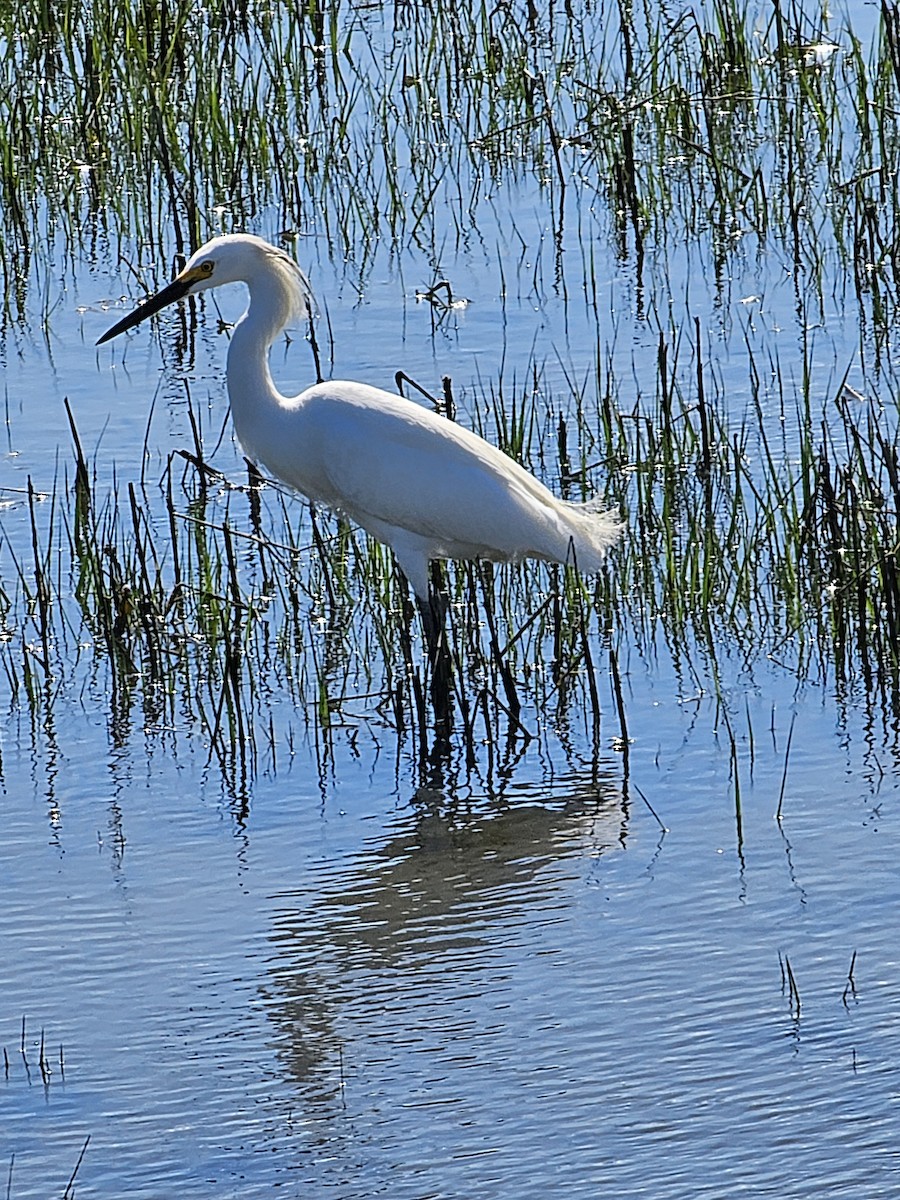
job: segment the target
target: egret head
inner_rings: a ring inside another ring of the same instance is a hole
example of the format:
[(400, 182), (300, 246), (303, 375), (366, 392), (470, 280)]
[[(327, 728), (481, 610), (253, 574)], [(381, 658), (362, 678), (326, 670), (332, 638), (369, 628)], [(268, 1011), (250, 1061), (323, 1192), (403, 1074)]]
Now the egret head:
[(306, 275), (287, 254), (259, 238), (248, 234), (229, 234), (212, 239), (194, 253), (183, 268), (171, 282), (104, 333), (98, 340), (98, 345), (133, 327), (171, 303), (211, 288), (234, 282), (245, 282), (252, 290), (255, 280), (264, 279), (271, 285), (277, 281), (283, 292), (285, 315), (300, 318), (308, 315), (312, 307), (312, 294)]

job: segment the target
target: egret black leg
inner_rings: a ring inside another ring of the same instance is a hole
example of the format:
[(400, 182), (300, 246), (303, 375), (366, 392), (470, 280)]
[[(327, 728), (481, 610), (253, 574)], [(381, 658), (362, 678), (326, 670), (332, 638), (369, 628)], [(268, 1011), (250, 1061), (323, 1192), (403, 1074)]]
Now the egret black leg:
[(447, 598), (440, 586), (440, 576), (433, 572), (428, 599), (416, 598), (425, 635), (431, 679), (431, 698), (437, 726), (448, 731), (452, 725), (452, 663), (446, 631), (446, 616), (449, 605)]
[(416, 598), (428, 650), (429, 662), (433, 663), (436, 657), (440, 654), (442, 646), (446, 645), (445, 621), (448, 604), (445, 596), (431, 588), (427, 602), (416, 596)]

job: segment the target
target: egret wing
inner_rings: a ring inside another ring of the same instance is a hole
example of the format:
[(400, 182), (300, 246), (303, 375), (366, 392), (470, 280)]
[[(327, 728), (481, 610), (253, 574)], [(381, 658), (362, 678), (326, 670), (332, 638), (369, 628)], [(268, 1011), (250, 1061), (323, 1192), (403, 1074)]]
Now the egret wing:
[(470, 431), (402, 398), (362, 385), (340, 383), (309, 390), (305, 414), (307, 447), (330, 491), (328, 499), (364, 524), (367, 517), (433, 541), (438, 553), (466, 547), (468, 551), (516, 556), (543, 552), (545, 524), (554, 525), (559, 502), (549, 491), (510, 458)]

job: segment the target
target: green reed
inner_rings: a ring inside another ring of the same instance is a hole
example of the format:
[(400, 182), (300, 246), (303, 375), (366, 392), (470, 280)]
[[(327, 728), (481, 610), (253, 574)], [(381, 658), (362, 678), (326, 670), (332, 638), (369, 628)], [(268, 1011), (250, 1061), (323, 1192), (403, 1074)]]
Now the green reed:
[[(532, 564), (510, 570), (451, 564), (446, 573), (458, 732), (470, 758), (551, 721), (560, 732), (576, 721), (596, 744), (603, 710), (616, 708), (625, 738), (623, 675), (629, 647), (649, 656), (662, 644), (684, 671), (717, 679), (722, 653), (776, 657), (804, 676), (827, 677), (898, 702), (897, 390), (890, 350), (898, 299), (896, 158), (900, 149), (900, 24), (895, 6), (884, 3), (881, 33), (868, 51), (845, 29), (834, 60), (815, 56), (831, 34), (801, 7), (768, 11), (756, 22), (727, 0), (700, 11), (607, 3), (572, 20), (568, 6), (453, 4), (376, 9), (341, 4), (202, 6), (171, 4), (20, 5), (6, 16), (0, 44), (0, 227), (4, 330), (53, 319), (47, 284), (52, 249), (72, 259), (120, 254), (139, 276), (150, 258), (161, 271), (213, 231), (274, 221), (290, 238), (309, 233), (363, 291), (384, 243), (395, 260), (409, 253), (428, 267), (436, 326), (446, 317), (454, 285), (440, 271), (443, 244), (476, 237), (498, 189), (533, 185), (549, 230), (544, 260), (517, 272), (499, 264), (500, 288), (570, 288), (598, 328), (589, 371), (525, 356), (474, 382), (460, 379), (430, 389), (451, 409), (573, 500), (602, 492), (627, 520), (626, 534), (595, 581)], [(192, 451), (168, 460), (160, 480), (126, 478), (101, 488), (72, 421), (72, 461), (27, 492), (27, 537), (3, 542), (0, 657), (9, 694), (39, 708), (80, 664), (108, 673), (116, 712), (141, 706), (148, 725), (199, 725), (217, 761), (250, 772), (276, 754), (269, 691), (293, 701), (297, 724), (326, 747), (338, 730), (364, 725), (427, 746), (428, 682), (417, 622), (387, 552), (327, 513), (311, 513), (259, 478), (225, 478), (203, 459), (204, 432), (191, 407)], [(799, 357), (786, 366), (760, 315), (735, 316), (735, 279), (763, 258), (780, 263), (796, 311)], [(836, 368), (823, 383), (813, 329), (831, 303), (858, 324), (860, 365), (882, 400), (854, 398)], [(653, 330), (653, 367), (638, 372), (618, 342), (596, 243), (602, 235), (615, 247), (643, 331)], [(715, 311), (701, 321), (671, 288), (685, 265), (702, 264)], [(745, 410), (736, 418), (719, 360), (723, 345), (741, 361)], [(194, 331), (185, 320), (179, 351), (190, 350)], [(584, 222), (566, 243), (563, 218)]]
[[(694, 346), (658, 343), (656, 396), (628, 412), (586, 389), (558, 402), (573, 438), (592, 441), (590, 470), (574, 473), (568, 437), (556, 440), (558, 461), (546, 465), (579, 491), (603, 475), (609, 502), (631, 515), (623, 541), (595, 580), (531, 563), (515, 569), (452, 563), (446, 571), (459, 732), (474, 759), (481, 744), (535, 732), (535, 713), (562, 729), (574, 720), (595, 738), (613, 693), (597, 686), (616, 643), (626, 637), (644, 654), (662, 639), (688, 671), (712, 672), (724, 645), (747, 658), (771, 654), (811, 677), (830, 674), (894, 703), (898, 697), (900, 591), (897, 568), (900, 451), (869, 402), (840, 395), (831, 427), (814, 425), (798, 410), (797, 449), (786, 457), (771, 445), (763, 412), (730, 426), (715, 375), (706, 369), (701, 329)], [(271, 746), (270, 690), (277, 689), (326, 743), (342, 727), (366, 722), (427, 743), (427, 666), (411, 604), (388, 553), (336, 518), (308, 510), (258, 478), (227, 480), (194, 456), (172, 455), (156, 490), (165, 507), (135, 486), (97, 494), (95, 465), (86, 461), (73, 423), (74, 465), (44, 502), (30, 491), (31, 558), (17, 563), (19, 595), (11, 597), (7, 625), (22, 632), (0, 644), (10, 691), (40, 705), (35, 679), (58, 685), (89, 660), (108, 674), (114, 707), (141, 704), (146, 725), (200, 724), (216, 759), (256, 769), (260, 737)], [(537, 459), (544, 386), (541, 367), (532, 366), (531, 404), (522, 399), (522, 457)]]
[[(895, 28), (888, 20), (871, 62), (854, 41), (832, 68), (817, 66), (809, 48), (823, 31), (776, 16), (755, 30), (740, 7), (717, 3), (703, 26), (694, 13), (615, 6), (577, 21), (555, 8), (541, 16), (529, 7), (435, 5), (414, 14), (354, 8), (335, 0), (326, 6), (250, 6), (242, 18), (225, 5), (26, 5), (9, 17), (0, 62), (0, 179), (9, 279), (23, 279), (50, 226), (75, 245), (98, 232), (118, 249), (134, 239), (157, 257), (186, 252), (216, 226), (245, 225), (273, 205), (285, 229), (320, 232), (332, 255), (352, 259), (364, 277), (377, 239), (419, 245), (435, 258), (447, 211), (460, 239), (476, 227), (483, 196), (496, 183), (529, 175), (550, 189), (576, 185), (608, 203), (623, 252), (665, 249), (694, 232), (705, 238), (722, 273), (744, 238), (774, 239), (797, 265), (814, 272), (826, 240), (876, 271), (858, 282), (868, 301), (893, 312), (894, 281), (886, 259), (896, 202), (886, 172), (897, 143)], [(382, 52), (386, 28), (398, 52)]]

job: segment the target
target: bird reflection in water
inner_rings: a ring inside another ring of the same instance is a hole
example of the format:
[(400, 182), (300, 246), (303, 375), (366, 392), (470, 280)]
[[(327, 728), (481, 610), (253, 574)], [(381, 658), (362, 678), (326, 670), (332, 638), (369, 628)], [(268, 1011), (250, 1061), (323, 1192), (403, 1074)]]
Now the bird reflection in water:
[(533, 784), (510, 787), (503, 799), (470, 798), (463, 804), (431, 789), (422, 789), (394, 826), (352, 858), (313, 869), (309, 886), (273, 897), (272, 961), (266, 998), (271, 1018), (281, 1032), (281, 1054), (291, 1074), (321, 1098), (334, 1097), (340, 1086), (339, 1061), (343, 1027), (380, 1020), (385, 1010), (402, 1010), (406, 1026), (471, 975), (480, 987), (501, 962), (514, 962), (517, 949), (543, 927), (566, 919), (568, 891), (589, 879), (599, 857), (624, 845), (627, 834), (627, 805), (617, 784), (569, 775), (547, 788)]

